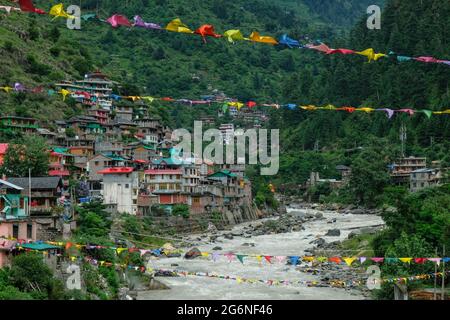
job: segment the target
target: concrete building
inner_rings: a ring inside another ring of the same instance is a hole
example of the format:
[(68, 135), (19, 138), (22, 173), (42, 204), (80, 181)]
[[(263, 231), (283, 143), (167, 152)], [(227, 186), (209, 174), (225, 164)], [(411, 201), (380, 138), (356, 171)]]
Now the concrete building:
[(39, 126), (37, 120), (33, 118), (20, 117), (16, 116), (2, 116), (0, 119), (0, 131), (7, 132), (19, 132), (29, 134), (36, 133)]
[(416, 157), (410, 156), (412, 157), (402, 158), (398, 159), (395, 163), (390, 165), (390, 175), (393, 183), (397, 185), (409, 185), (410, 181), (410, 175), (413, 171), (426, 168), (426, 157)]
[(112, 100), (111, 96), (112, 92), (113, 81), (109, 80), (106, 75), (102, 74), (99, 70), (86, 75), (83, 80), (73, 81), (64, 81), (55, 85), (61, 89), (65, 89), (71, 91), (71, 97), (86, 105), (93, 106), (98, 106), (109, 111), (112, 106)]
[(430, 169), (427, 168), (423, 169), (419, 169), (411, 172), (410, 177), (410, 192), (416, 192), (421, 190), (427, 188), (438, 186), (442, 183), (443, 175), (442, 170), (438, 169)]
[(234, 124), (223, 124), (221, 125), (220, 125), (219, 129), (222, 134), (224, 141), (225, 144), (229, 144), (234, 137), (235, 136), (234, 129)]
[[(52, 177), (31, 177), (31, 203), (30, 210), (31, 214), (42, 215), (51, 213), (58, 204), (58, 199), (64, 194), (64, 185), (62, 179), (59, 177), (56, 176)], [(23, 177), (25, 178), (9, 178), (8, 182), (23, 188), (25, 194), (28, 195), (29, 189), (29, 178)]]
[(102, 181), (103, 181), (102, 195), (104, 204), (109, 208), (115, 208), (115, 210), (120, 213), (127, 213), (133, 215), (137, 215), (138, 203), (138, 190), (139, 186), (138, 179), (138, 174), (130, 167), (117, 167), (113, 168), (107, 168), (98, 172), (98, 174), (103, 175)]

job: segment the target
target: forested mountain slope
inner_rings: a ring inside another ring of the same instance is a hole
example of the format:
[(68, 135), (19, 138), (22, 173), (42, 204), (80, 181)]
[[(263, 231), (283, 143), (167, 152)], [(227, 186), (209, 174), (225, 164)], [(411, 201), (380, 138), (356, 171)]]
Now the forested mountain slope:
[[(209, 39), (206, 44), (197, 36), (156, 31), (124, 28), (112, 29), (110, 25), (97, 21), (82, 22), (82, 29), (78, 31), (68, 30), (62, 17), (52, 21), (51, 17), (27, 13), (14, 13), (10, 15), (0, 14), (0, 52), (2, 56), (0, 83), (4, 85), (19, 82), (29, 86), (42, 85), (47, 86), (64, 79), (77, 79), (96, 67), (124, 85), (123, 94), (145, 93), (154, 95), (195, 98), (216, 88), (242, 100), (281, 101), (285, 99), (285, 83), (292, 74), (302, 73), (304, 68), (320, 69), (320, 55), (302, 50), (288, 50), (261, 44), (239, 43), (233, 45), (222, 39)], [(306, 1), (247, 1), (239, 0), (230, 2), (223, 0), (206, 1), (168, 0), (146, 1), (82, 0), (82, 13), (97, 13), (102, 20), (116, 13), (126, 14), (130, 20), (137, 13), (147, 21), (158, 23), (163, 26), (173, 19), (178, 17), (192, 29), (204, 24), (213, 24), (219, 33), (231, 29), (240, 29), (247, 37), (253, 30), (276, 37), (287, 32), (292, 38), (334, 40), (336, 25), (329, 23), (319, 15), (311, 12), (312, 5)], [(51, 99), (27, 95), (7, 96), (2, 94), (2, 108), (4, 112), (36, 116), (42, 119), (57, 118), (77, 111), (73, 108), (68, 108), (56, 97)], [(345, 9), (349, 15), (362, 15), (366, 12), (358, 6), (330, 6), (327, 15), (333, 14), (338, 15)], [(46, 1), (34, 0), (36, 7), (46, 10), (60, 1)], [(0, 4), (9, 5), (11, 1), (1, 0)], [(356, 4), (358, 0), (345, 2)], [(73, 2), (63, 1), (67, 6)]]

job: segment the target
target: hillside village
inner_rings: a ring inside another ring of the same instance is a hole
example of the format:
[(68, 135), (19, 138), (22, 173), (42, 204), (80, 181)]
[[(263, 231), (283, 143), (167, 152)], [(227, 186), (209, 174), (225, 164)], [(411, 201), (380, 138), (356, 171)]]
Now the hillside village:
[[(41, 127), (37, 119), (3, 115), (0, 119), (0, 130), (4, 133), (43, 136), (49, 147), (48, 177), (27, 176), (21, 177), (9, 177), (5, 174), (0, 181), (1, 237), (17, 239), (27, 242), (39, 240), (44, 241), (53, 241), (62, 237), (68, 238), (76, 226), (75, 206), (94, 201), (102, 202), (110, 214), (126, 214), (143, 217), (164, 213), (170, 216), (175, 206), (186, 207), (184, 217), (219, 215), (224, 224), (233, 224), (257, 218), (257, 213), (253, 202), (251, 181), (245, 176), (245, 165), (219, 165), (195, 155), (183, 156), (183, 161), (177, 162), (171, 157), (173, 149), (171, 138), (172, 129), (164, 125), (161, 120), (149, 113), (145, 104), (127, 105), (117, 103), (117, 96), (112, 93), (113, 82), (98, 70), (79, 81), (66, 81), (56, 84), (57, 88), (68, 90), (72, 99), (85, 107), (85, 113), (66, 120), (56, 120), (51, 127)], [(249, 126), (260, 127), (259, 120), (266, 121), (266, 115), (260, 112), (247, 113)], [(233, 137), (234, 124), (224, 124), (219, 126), (226, 144)], [(0, 146), (0, 164), (2, 164), (10, 144), (3, 142)], [(199, 117), (206, 125), (214, 125), (214, 117)], [(219, 97), (207, 96), (206, 103)], [(230, 111), (237, 117), (245, 112)], [(0, 265), (7, 263), (4, 253)]]

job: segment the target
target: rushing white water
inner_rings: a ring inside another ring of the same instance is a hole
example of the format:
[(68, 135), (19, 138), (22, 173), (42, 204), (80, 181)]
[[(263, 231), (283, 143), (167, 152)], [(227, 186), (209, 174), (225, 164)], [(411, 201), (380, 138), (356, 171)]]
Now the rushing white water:
[[(232, 299), (241, 300), (256, 299), (263, 300), (267, 299), (302, 300), (314, 299), (318, 300), (337, 299), (365, 299), (359, 292), (335, 288), (308, 287), (300, 284), (294, 284), (286, 286), (271, 286), (260, 283), (250, 284), (224, 279), (190, 276), (185, 277), (160, 277), (156, 279), (169, 286), (171, 290), (156, 290), (140, 292), (138, 296), (138, 300), (171, 299), (192, 299), (196, 300), (209, 299)], [(320, 236), (328, 242), (346, 239), (349, 233), (356, 228), (362, 228), (384, 224), (380, 216), (370, 215), (346, 215), (328, 211), (321, 211), (325, 219), (313, 221), (303, 224), (305, 230), (298, 232), (257, 236), (250, 238), (236, 237), (230, 240), (219, 237), (220, 242), (206, 244), (197, 246), (202, 251), (212, 252), (212, 248), (219, 246), (223, 248), (222, 253), (230, 252), (246, 254), (259, 254), (276, 256), (283, 255), (302, 255), (305, 250), (313, 247), (310, 243)], [(230, 262), (222, 255), (216, 262), (202, 258), (197, 258), (193, 260), (186, 260), (182, 258), (169, 258), (151, 261), (154, 269), (183, 270), (195, 272), (207, 272), (253, 279), (301, 281), (317, 280), (318, 276), (299, 272), (293, 267), (276, 262), (270, 264), (264, 260), (260, 263), (254, 258), (246, 258), (243, 265), (236, 259)], [(328, 229), (340, 229), (342, 234), (338, 237), (324, 237)], [(238, 231), (250, 223), (246, 223), (233, 228)], [(245, 243), (255, 243), (254, 247), (241, 245)], [(332, 224), (326, 223), (335, 217), (336, 222)], [(312, 209), (307, 211), (314, 214), (320, 212)], [(179, 264), (175, 267), (171, 264)], [(254, 224), (259, 222), (249, 222)]]

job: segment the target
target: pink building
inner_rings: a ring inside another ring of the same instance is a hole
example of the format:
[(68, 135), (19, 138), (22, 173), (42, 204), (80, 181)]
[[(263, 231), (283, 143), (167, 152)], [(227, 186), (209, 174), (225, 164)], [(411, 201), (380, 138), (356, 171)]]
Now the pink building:
[[(11, 258), (11, 250), (15, 248), (17, 242), (23, 242), (36, 241), (36, 232), (37, 230), (36, 223), (32, 221), (18, 220), (10, 220), (6, 221), (0, 221), (0, 268), (10, 264)], [(15, 240), (8, 240), (13, 239)]]

